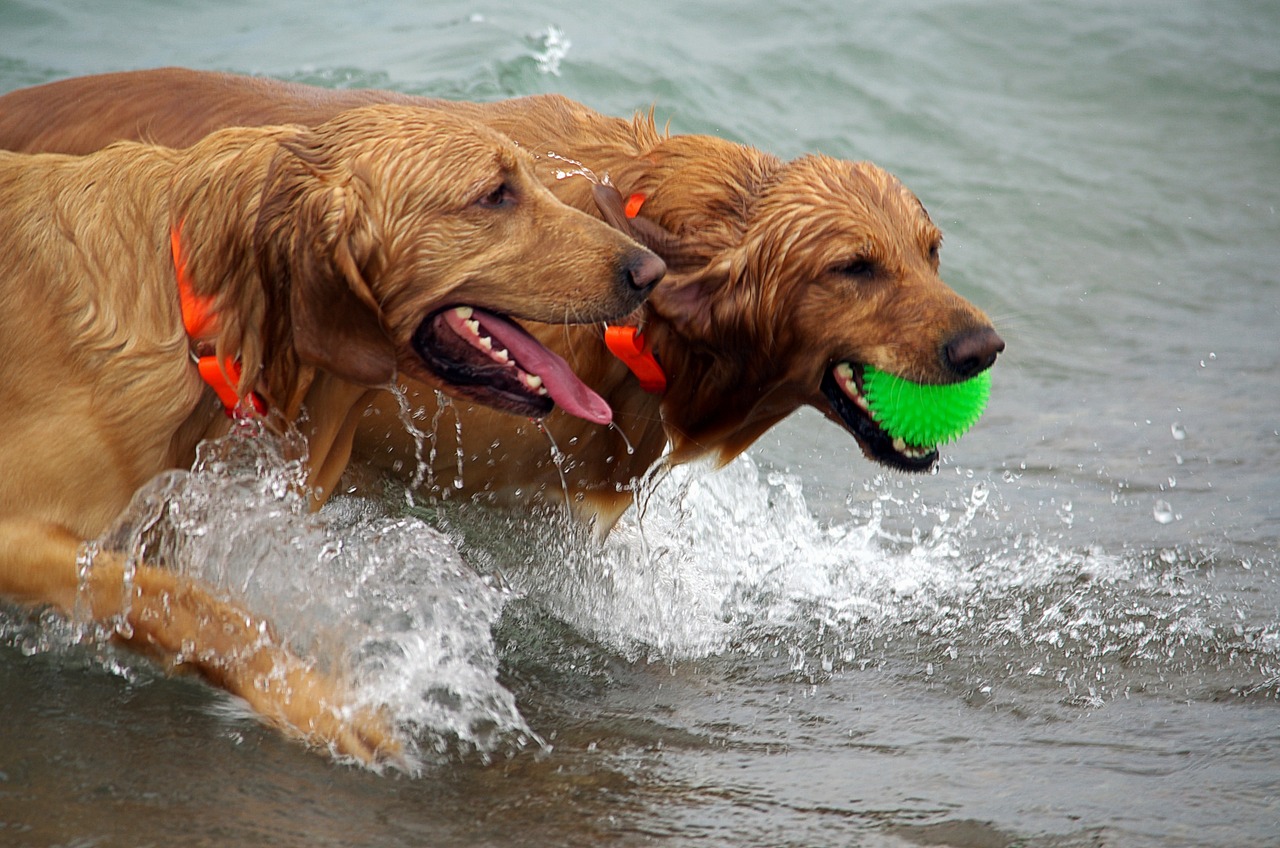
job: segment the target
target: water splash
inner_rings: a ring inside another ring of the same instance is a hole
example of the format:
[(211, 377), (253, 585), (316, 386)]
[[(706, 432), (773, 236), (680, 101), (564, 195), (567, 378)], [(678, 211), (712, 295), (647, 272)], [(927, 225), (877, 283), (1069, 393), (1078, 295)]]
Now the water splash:
[(562, 180), (574, 177), (582, 177), (594, 185), (611, 185), (608, 173), (602, 177), (597, 176), (593, 170), (579, 161), (563, 156), (552, 151), (547, 151), (546, 156), (550, 159), (565, 163), (566, 168), (558, 168), (552, 173), (556, 180)]
[(528, 540), (528, 547), (504, 553), (504, 573), (517, 591), (595, 642), (628, 657), (671, 662), (727, 654), (749, 658), (785, 657), (794, 673), (810, 677), (887, 661), (922, 671), (931, 663), (936, 681), (955, 679), (990, 698), (994, 680), (1009, 686), (1030, 686), (1068, 706), (1093, 706), (1138, 687), (1246, 689), (1280, 671), (1280, 625), (1272, 611), (1243, 629), (1213, 586), (1212, 555), (1177, 549), (1109, 552), (1100, 547), (1070, 548), (1056, 542), (1042, 521), (1016, 522), (992, 480), (976, 480), (951, 503), (930, 504), (894, 478), (877, 479), (849, 497), (849, 520), (825, 523), (813, 517), (796, 476), (761, 470), (746, 456), (717, 473), (682, 466), (637, 486), (637, 505), (602, 545), (587, 534), (541, 515), (504, 535)]
[(462, 419), (454, 406), (450, 403), (450, 408), (454, 414), (455, 455), (456, 463), (456, 472), (453, 487), (458, 490), (462, 490), (465, 485), (463, 477), (465, 460), (463, 443), (462, 424)]
[(497, 681), (498, 663), (491, 631), (509, 597), (503, 587), (466, 566), (451, 541), (417, 519), (393, 516), (369, 501), (339, 497), (319, 514), (309, 514), (304, 496), (306, 463), (294, 445), (265, 434), (237, 434), (202, 444), (192, 472), (168, 472), (141, 489), (101, 545), (191, 576), (269, 620), (292, 649), (352, 681), (358, 705), (383, 708), (392, 719), (414, 757), (472, 749), (486, 756), (504, 746), (541, 742), (517, 711), (513, 696)]
[[(745, 455), (721, 471), (660, 465), (635, 487), (636, 505), (604, 543), (550, 511), (504, 516), (477, 507), (462, 561), (451, 540), (389, 505), (343, 497), (317, 515), (307, 514), (302, 493), (305, 465), (286, 442), (232, 437), (204, 447), (194, 472), (167, 474), (142, 491), (116, 530), (101, 543), (164, 560), (274, 620), (295, 649), (351, 676), (363, 703), (384, 706), (423, 756), (463, 749), (486, 753), (538, 741), (499, 679), (499, 668), (531, 656), (543, 665), (568, 656), (565, 675), (591, 674), (571, 640), (586, 640), (586, 650), (670, 662), (718, 656), (731, 658), (749, 674), (769, 674), (779, 660), (790, 673), (810, 680), (874, 664), (958, 688), (985, 702), (1012, 688), (1070, 709), (1095, 708), (1135, 690), (1280, 697), (1280, 626), (1272, 603), (1231, 589), (1232, 575), (1245, 568), (1254, 586), (1266, 562), (1234, 563), (1208, 552), (1176, 548), (1109, 551), (1100, 546), (1068, 547), (1053, 537), (1054, 515), (1012, 516), (997, 480), (973, 479), (946, 502), (931, 502), (896, 477), (878, 478), (850, 492), (843, 520), (816, 519), (797, 476), (762, 469)], [(548, 644), (522, 628), (531, 608), (566, 627)]]
[(564, 469), (566, 459), (566, 455), (559, 447), (553, 435), (541, 420), (534, 421), (537, 428), (545, 437), (548, 441), (550, 446), (550, 458), (559, 476), (561, 487), (566, 503), (570, 500), (570, 491)]
[(536, 36), (541, 49), (534, 52), (533, 57), (536, 61), (538, 70), (543, 74), (559, 76), (561, 62), (567, 55), (572, 43), (563, 30), (558, 27), (551, 25)]
[[(437, 391), (437, 413), (431, 424), (429, 437), (417, 425), (415, 420), (422, 412), (421, 408), (415, 409), (409, 399), (406, 389), (398, 383), (388, 388), (398, 404), (398, 418), (414, 442), (415, 469), (406, 489), (406, 497), (412, 506), (414, 502), (414, 494), (427, 481), (434, 465), (436, 446), (437, 423), (445, 402), (445, 396)], [(424, 449), (430, 440), (430, 455), (424, 458)]]

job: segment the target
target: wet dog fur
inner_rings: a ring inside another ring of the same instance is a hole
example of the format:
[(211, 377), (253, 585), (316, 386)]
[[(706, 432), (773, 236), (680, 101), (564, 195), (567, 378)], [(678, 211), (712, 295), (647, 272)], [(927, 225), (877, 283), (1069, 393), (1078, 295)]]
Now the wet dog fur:
[[(227, 433), (233, 422), (197, 375), (191, 357), (199, 348), (242, 368), (235, 394), (266, 399), (271, 427), (299, 426), (309, 445), (307, 491), (317, 506), (331, 493), (346, 466), (356, 425), (369, 403), (399, 375), (533, 415), (544, 407), (536, 392), (493, 394), (485, 385), (453, 386), (424, 363), (419, 329), (443, 310), (463, 305), (544, 321), (602, 321), (634, 312), (663, 271), (661, 260), (621, 232), (557, 201), (533, 174), (532, 158), (505, 137), (454, 113), (380, 105), (335, 114), (324, 123), (219, 130), (183, 151), (130, 141), (84, 156), (0, 152), (0, 469), (0, 599), (87, 614), (131, 646), (202, 674), (250, 703), (265, 719), (317, 745), (369, 762), (397, 757), (400, 745), (383, 715), (368, 709), (347, 709), (344, 684), (292, 653), (267, 622), (157, 563), (129, 564), (116, 552), (93, 547), (140, 486), (165, 469), (191, 467), (197, 442)], [(217, 326), (192, 339), (180, 309), (177, 265), (185, 265), (196, 295), (211, 303)]]
[[(752, 147), (711, 137), (660, 133), (649, 114), (626, 119), (605, 116), (558, 95), (543, 95), (485, 104), (457, 103), (388, 92), (329, 90), (265, 79), (171, 68), (60, 81), (0, 97), (0, 146), (85, 152), (120, 137), (149, 137), (180, 145), (220, 126), (286, 120), (313, 124), (344, 108), (369, 102), (392, 102), (447, 109), (502, 131), (537, 157), (537, 172), (561, 199), (625, 228), (665, 258), (671, 271), (648, 303), (633, 315), (669, 378), (665, 394), (649, 394), (606, 348), (600, 327), (539, 327), (535, 332), (612, 404), (615, 427), (601, 429), (553, 412), (544, 424), (559, 450), (553, 453), (542, 430), (485, 409), (452, 403), (443, 420), (457, 416), (461, 427), (440, 426), (426, 488), (505, 502), (567, 501), (578, 515), (606, 531), (631, 503), (633, 485), (655, 462), (678, 463), (706, 455), (726, 463), (799, 406), (812, 406), (853, 436), (870, 459), (908, 472), (929, 469), (938, 460), (934, 446), (897, 446), (858, 404), (839, 367), (871, 365), (922, 382), (943, 384), (966, 379), (991, 366), (1005, 345), (984, 313), (948, 287), (939, 276), (940, 233), (918, 199), (894, 177), (873, 164), (811, 154), (789, 162)], [(356, 435), (356, 454), (387, 470), (414, 467), (415, 445), (384, 398)], [(435, 393), (409, 381), (410, 397), (436, 417)], [(635, 219), (624, 215), (623, 200), (638, 195), (644, 200)], [(454, 483), (459, 454), (463, 459), (460, 490)], [(581, 169), (595, 176), (566, 176)]]

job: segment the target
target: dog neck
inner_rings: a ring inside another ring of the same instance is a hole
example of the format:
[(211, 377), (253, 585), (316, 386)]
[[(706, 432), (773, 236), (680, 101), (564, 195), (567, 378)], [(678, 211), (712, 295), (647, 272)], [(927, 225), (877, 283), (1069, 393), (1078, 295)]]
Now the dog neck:
[(621, 361), (629, 369), (639, 382), (644, 391), (651, 394), (660, 395), (665, 392), (668, 384), (667, 376), (639, 327), (616, 325), (608, 325), (605, 329), (605, 343), (611, 353)]
[(171, 228), (171, 250), (184, 328), (193, 345), (192, 358), (202, 379), (217, 395), (228, 417), (245, 417), (260, 416), (266, 413), (266, 403), (256, 391), (241, 394), (242, 366), (239, 357), (219, 357), (213, 348), (212, 340), (217, 337), (219, 321), (213, 297), (197, 294), (190, 275), (181, 235), (181, 222)]

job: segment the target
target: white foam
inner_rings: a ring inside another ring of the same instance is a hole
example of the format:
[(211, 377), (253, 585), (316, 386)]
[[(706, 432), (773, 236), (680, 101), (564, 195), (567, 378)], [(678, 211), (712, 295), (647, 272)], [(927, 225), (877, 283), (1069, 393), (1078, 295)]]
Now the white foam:
[(718, 472), (698, 467), (679, 468), (646, 489), (603, 546), (559, 528), (538, 538), (537, 549), (510, 577), (518, 589), (579, 631), (626, 656), (677, 661), (727, 652), (764, 656), (785, 653), (796, 671), (812, 674), (866, 662), (869, 654), (884, 655), (884, 641), (906, 638), (944, 664), (965, 655), (971, 663), (1000, 663), (971, 673), (1046, 676), (1059, 686), (1110, 695), (1124, 692), (1129, 680), (1123, 663), (1167, 664), (1174, 656), (1187, 670), (1239, 662), (1239, 648), (1249, 651), (1260, 673), (1272, 675), (1279, 664), (1274, 651), (1262, 654), (1259, 632), (1235, 633), (1217, 610), (1221, 603), (1204, 584), (1193, 551), (1109, 552), (1099, 547), (1069, 548), (1035, 527), (1046, 522), (1012, 520), (993, 481), (974, 481), (956, 503), (926, 505), (918, 493), (890, 478), (871, 483), (850, 499), (848, 521), (820, 523), (807, 506), (798, 477), (779, 472), (763, 473), (748, 456)]
[(563, 30), (556, 26), (551, 25), (535, 36), (541, 49), (533, 53), (539, 72), (548, 75), (559, 76), (561, 63), (568, 53), (573, 44)]
[(508, 597), (505, 592), (467, 566), (447, 538), (417, 519), (388, 516), (369, 502), (340, 499), (318, 515), (309, 513), (301, 493), (305, 465), (295, 445), (260, 434), (235, 434), (204, 445), (193, 471), (164, 474), (139, 492), (103, 545), (131, 551), (201, 580), (270, 620), (297, 651), (352, 679), (360, 703), (383, 707), (403, 732), (411, 750), (446, 750), (459, 743), (487, 754), (508, 741), (517, 744), (536, 738), (516, 709), (513, 696), (497, 680), (498, 663), (491, 632)]
[[(351, 677), (362, 703), (384, 707), (419, 754), (461, 748), (486, 754), (539, 740), (498, 678), (500, 658), (493, 633), (510, 601), (518, 597), (565, 622), (601, 650), (671, 662), (729, 653), (746, 658), (783, 656), (798, 673), (819, 674), (879, 660), (888, 642), (912, 643), (909, 660), (931, 675), (957, 662), (983, 663), (963, 673), (981, 679), (996, 675), (1040, 681), (1087, 706), (1125, 690), (1127, 671), (1144, 662), (1196, 672), (1234, 663), (1231, 686), (1239, 685), (1242, 663), (1261, 686), (1278, 686), (1280, 643), (1273, 616), (1243, 621), (1206, 590), (1195, 554), (1172, 550), (1128, 553), (1058, 546), (1030, 521), (1012, 521), (993, 481), (974, 481), (954, 503), (930, 504), (899, 477), (880, 479), (850, 493), (845, 520), (815, 519), (796, 476), (762, 470), (747, 456), (718, 471), (694, 465), (654, 476), (641, 487), (635, 506), (603, 544), (583, 529), (541, 514), (472, 529), (468, 563), (451, 540), (419, 519), (398, 514), (404, 503), (337, 498), (319, 514), (309, 514), (299, 490), (305, 465), (295, 442), (238, 433), (203, 447), (194, 471), (166, 473), (144, 489), (103, 544), (169, 565), (213, 585), (271, 620), (297, 650)], [(51, 643), (18, 635), (25, 649), (47, 650)], [(534, 643), (503, 650), (543, 651)]]

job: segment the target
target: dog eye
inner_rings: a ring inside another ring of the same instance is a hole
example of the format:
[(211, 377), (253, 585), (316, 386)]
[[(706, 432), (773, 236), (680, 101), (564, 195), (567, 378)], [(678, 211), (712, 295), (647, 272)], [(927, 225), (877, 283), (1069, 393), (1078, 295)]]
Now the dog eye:
[(841, 275), (858, 280), (870, 280), (879, 274), (879, 265), (873, 260), (863, 257), (859, 257), (836, 266), (834, 270)]
[(500, 184), (494, 189), (476, 201), (480, 207), (493, 209), (500, 208), (507, 205), (513, 201), (514, 197), (513, 193), (508, 185), (505, 182)]

